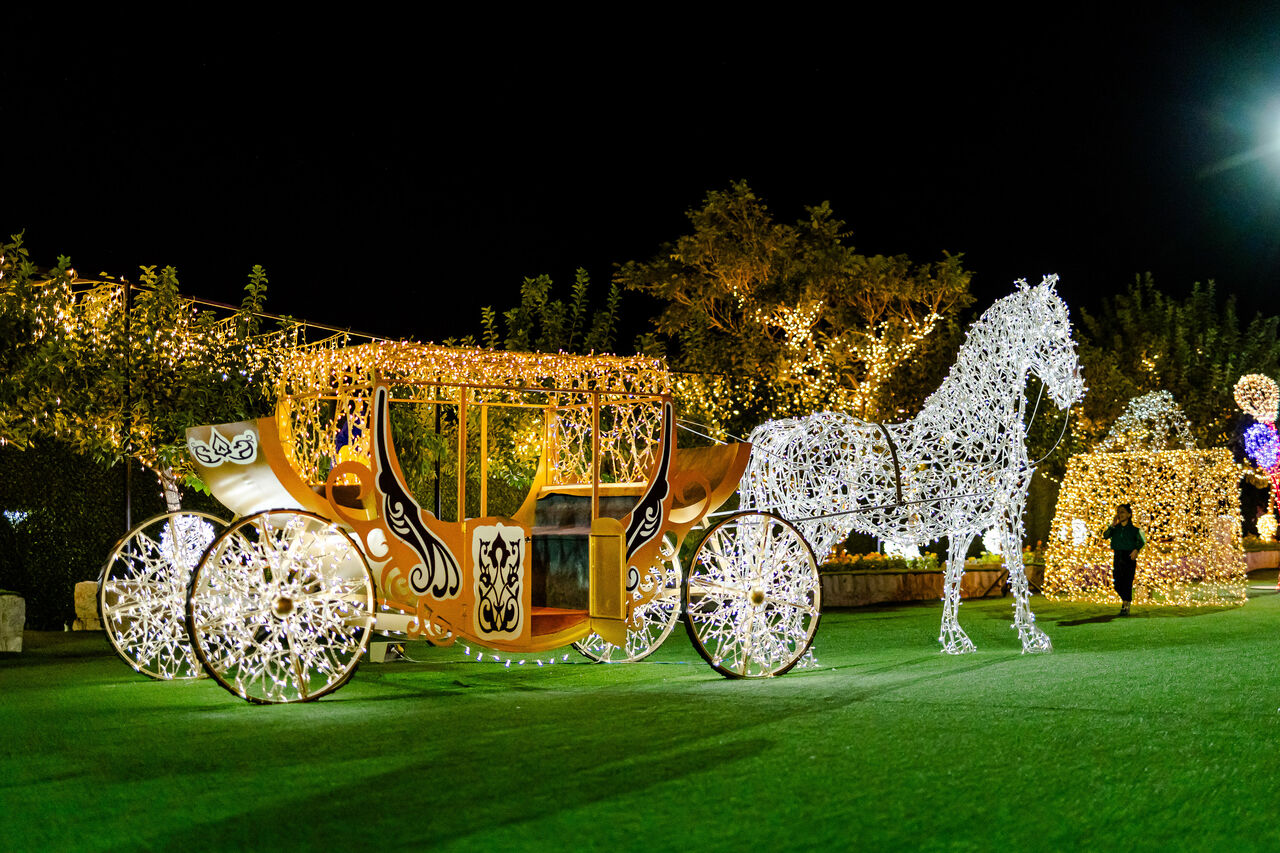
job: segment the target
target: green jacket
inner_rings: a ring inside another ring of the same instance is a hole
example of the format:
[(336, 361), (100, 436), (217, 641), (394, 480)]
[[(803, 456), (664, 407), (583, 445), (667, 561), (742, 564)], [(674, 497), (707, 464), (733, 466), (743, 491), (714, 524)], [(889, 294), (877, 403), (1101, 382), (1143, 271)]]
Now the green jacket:
[(1129, 551), (1138, 550), (1145, 546), (1145, 538), (1142, 532), (1136, 525), (1130, 523), (1126, 525), (1111, 525), (1101, 534), (1103, 539), (1109, 539), (1112, 550), (1123, 551)]

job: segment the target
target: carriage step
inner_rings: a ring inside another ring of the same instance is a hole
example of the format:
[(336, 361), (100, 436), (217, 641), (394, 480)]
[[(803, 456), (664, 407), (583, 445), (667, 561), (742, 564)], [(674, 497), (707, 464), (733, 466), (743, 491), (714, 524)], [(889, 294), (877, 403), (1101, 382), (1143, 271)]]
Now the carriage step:
[(536, 636), (551, 634), (567, 629), (581, 623), (589, 618), (589, 612), (585, 610), (535, 606), (530, 610), (531, 622), (531, 635)]

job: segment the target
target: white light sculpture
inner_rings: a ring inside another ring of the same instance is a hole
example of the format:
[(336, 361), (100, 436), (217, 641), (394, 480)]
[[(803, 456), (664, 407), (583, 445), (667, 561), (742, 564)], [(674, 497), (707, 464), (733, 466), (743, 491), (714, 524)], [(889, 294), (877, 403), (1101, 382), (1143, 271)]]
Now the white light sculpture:
[(983, 546), (986, 552), (995, 555), (1003, 555), (1002, 531), (997, 527), (992, 527), (984, 532), (982, 535)]
[(1113, 424), (1107, 435), (1095, 448), (1095, 452), (1119, 452), (1139, 447), (1155, 452), (1166, 450), (1195, 448), (1195, 440), (1191, 434), (1188, 420), (1169, 391), (1155, 391), (1132, 399), (1122, 414)]
[(1014, 624), (1025, 652), (1051, 650), (1049, 638), (1037, 627), (1029, 606), (1029, 588), (1021, 558), (1022, 518), (1033, 468), (1025, 450), (1024, 389), (1029, 373), (1038, 376), (1054, 403), (1065, 410), (1085, 392), (1065, 304), (1053, 288), (1058, 276), (1048, 276), (1036, 287), (1019, 280), (1016, 291), (992, 305), (973, 325), (948, 376), (911, 422), (882, 425), (831, 412), (764, 423), (749, 436), (754, 449), (742, 485), (742, 508), (770, 509), (796, 524), (817, 553), (826, 553), (853, 530), (900, 543), (924, 543), (949, 536), (940, 640), (946, 653), (963, 653), (975, 649), (957, 619), (965, 555), (974, 537), (987, 528), (999, 526), (1014, 599)]
[(887, 556), (896, 557), (901, 557), (907, 560), (914, 560), (919, 559), (921, 555), (917, 544), (913, 543), (901, 543), (893, 541), (886, 541), (884, 544), (884, 552)]

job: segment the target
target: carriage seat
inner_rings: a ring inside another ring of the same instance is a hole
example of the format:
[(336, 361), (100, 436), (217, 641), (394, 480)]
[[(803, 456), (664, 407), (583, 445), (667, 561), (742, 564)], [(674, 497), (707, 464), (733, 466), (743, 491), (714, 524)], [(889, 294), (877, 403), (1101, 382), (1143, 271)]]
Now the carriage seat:
[(540, 606), (533, 606), (530, 613), (531, 619), (530, 634), (535, 637), (553, 634), (580, 624), (589, 618), (589, 611), (585, 609), (574, 609)]
[[(530, 585), (533, 608), (564, 608), (580, 611), (588, 609), (590, 586), (589, 545), (591, 522), (591, 485), (571, 485), (545, 487), (537, 499), (532, 530)], [(599, 516), (622, 519), (630, 513), (643, 494), (645, 484), (600, 484)]]

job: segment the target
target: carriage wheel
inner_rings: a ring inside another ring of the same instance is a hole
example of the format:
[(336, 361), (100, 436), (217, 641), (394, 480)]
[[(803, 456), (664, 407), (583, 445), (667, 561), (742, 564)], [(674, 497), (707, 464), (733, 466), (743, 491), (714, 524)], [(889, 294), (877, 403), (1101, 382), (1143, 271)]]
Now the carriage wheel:
[(695, 553), (684, 586), (685, 623), (694, 646), (711, 666), (729, 678), (768, 677), (785, 673), (799, 661), (811, 643), (819, 621), (821, 589), (816, 562), (804, 537), (789, 522), (768, 513), (744, 512), (730, 516), (711, 528)]
[(139, 524), (119, 541), (109, 555), (100, 574), (97, 593), (99, 612), (107, 637), (120, 657), (136, 670), (152, 678), (166, 680), (200, 678), (205, 674), (188, 638), (184, 614), (188, 582), (203, 553), (227, 522), (206, 513), (177, 511), (161, 514)]
[(372, 623), (375, 594), (374, 578), (360, 549), (340, 527), (313, 513), (276, 509), (247, 517), (230, 526), (212, 545), (191, 578), (186, 610), (188, 627), (197, 656), (208, 671), (224, 688), (254, 703), (267, 704), (314, 700), (339, 688), (350, 678), (367, 646)]
[(637, 662), (649, 656), (666, 640), (679, 618), (682, 571), (673, 541), (669, 535), (662, 541), (661, 554), (664, 561), (650, 568), (643, 585), (646, 592), (655, 584), (659, 587), (653, 598), (635, 609), (628, 625), (625, 649), (615, 646), (594, 633), (573, 644), (577, 651), (593, 661), (610, 663)]

